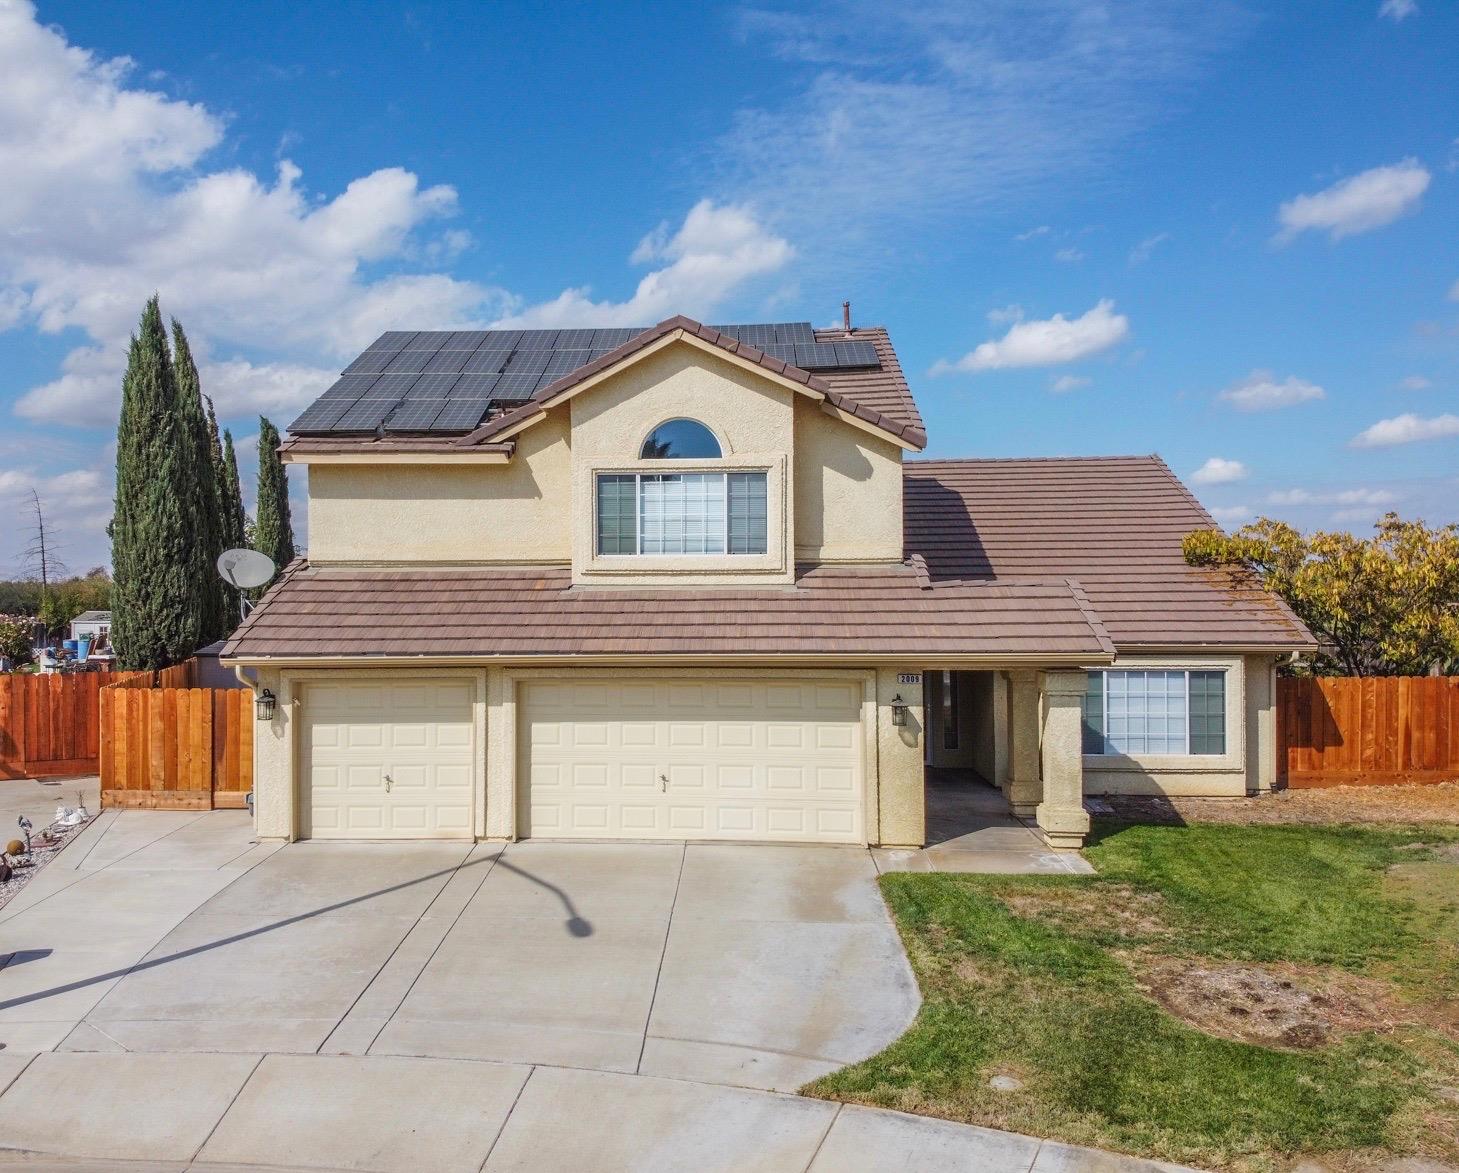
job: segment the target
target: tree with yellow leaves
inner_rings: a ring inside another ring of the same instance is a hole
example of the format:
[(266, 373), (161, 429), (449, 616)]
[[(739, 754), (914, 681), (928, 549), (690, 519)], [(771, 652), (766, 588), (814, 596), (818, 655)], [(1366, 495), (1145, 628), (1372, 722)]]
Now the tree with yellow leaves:
[(1346, 532), (1316, 532), (1305, 536), (1284, 522), (1263, 518), (1229, 535), (1213, 529), (1188, 534), (1182, 547), (1190, 565), (1230, 568), (1233, 572), (1252, 574), (1287, 602), (1322, 644), (1311, 667), (1319, 674), (1357, 675), (1416, 675), (1459, 672), (1459, 525), (1432, 528), (1388, 514), (1376, 523), (1374, 536), (1365, 539)]

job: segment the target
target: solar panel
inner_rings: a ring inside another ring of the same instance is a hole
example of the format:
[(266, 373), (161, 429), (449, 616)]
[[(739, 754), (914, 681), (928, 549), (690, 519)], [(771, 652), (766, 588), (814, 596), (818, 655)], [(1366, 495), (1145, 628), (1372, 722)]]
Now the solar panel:
[(451, 337), (451, 332), (433, 331), (423, 331), (417, 333), (402, 349), (407, 350), (422, 350), (432, 352), (439, 351), (443, 346), (447, 338)]
[(490, 403), (488, 399), (448, 400), (429, 426), (428, 431), (468, 431), (476, 427), (485, 415)]
[(384, 431), (389, 432), (418, 432), (428, 430), (435, 419), (447, 402), (444, 397), (436, 398), (413, 398), (401, 404), (391, 412), (384, 422)]
[(847, 368), (866, 367), (879, 367), (880, 361), (874, 344), (868, 341), (852, 341), (848, 342), (836, 342), (834, 346), (838, 366)]
[[(526, 330), (385, 332), (346, 368), (341, 378), (292, 423), (290, 430), (299, 434), (385, 430), (391, 432), (468, 431), (488, 415), (517, 407), (531, 396), (644, 332), (641, 327)], [(862, 340), (817, 342), (809, 322), (730, 324), (713, 327), (724, 334), (806, 370), (819, 371), (879, 366), (874, 345)]]

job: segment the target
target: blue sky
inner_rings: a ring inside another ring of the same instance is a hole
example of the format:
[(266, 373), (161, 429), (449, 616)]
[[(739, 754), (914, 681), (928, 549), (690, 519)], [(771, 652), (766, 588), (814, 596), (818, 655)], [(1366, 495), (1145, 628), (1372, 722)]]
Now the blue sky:
[(727, 7), (414, 3), (213, 4), (0, 0), (0, 442), (0, 574), (13, 572), (27, 539), (18, 509), (33, 485), (43, 494), (75, 570), (105, 561), (114, 422), (127, 334), (154, 288), (204, 355), (204, 381), (240, 441), (252, 442), (261, 410), (283, 425), (381, 330), (494, 324), (646, 324), (679, 311), (708, 320), (836, 320), (847, 297), (858, 320), (889, 325), (929, 426), (931, 456), (1161, 453), (1227, 525), (1264, 513), (1310, 527), (1364, 528), (1388, 508), (1437, 523), (1459, 518), (1459, 6), (1444, 0), (993, 0), (947, 4)]

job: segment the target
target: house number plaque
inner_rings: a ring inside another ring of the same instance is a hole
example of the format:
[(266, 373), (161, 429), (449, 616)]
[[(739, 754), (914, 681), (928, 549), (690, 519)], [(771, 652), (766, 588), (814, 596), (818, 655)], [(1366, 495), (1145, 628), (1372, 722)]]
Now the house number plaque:
[(918, 673), (902, 673), (898, 675), (898, 684), (909, 685), (922, 685), (922, 674)]

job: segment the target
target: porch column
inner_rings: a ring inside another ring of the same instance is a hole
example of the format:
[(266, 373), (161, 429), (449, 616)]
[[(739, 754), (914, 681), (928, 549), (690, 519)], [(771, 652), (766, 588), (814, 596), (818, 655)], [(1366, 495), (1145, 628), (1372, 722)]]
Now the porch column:
[(1086, 690), (1087, 674), (1081, 671), (1050, 671), (1042, 674), (1045, 709), (1042, 743), (1043, 794), (1036, 810), (1036, 821), (1051, 846), (1058, 848), (1076, 848), (1081, 847), (1091, 824), (1083, 805), (1081, 698)]
[(1040, 717), (1041, 703), (1038, 671), (1019, 669), (1007, 673), (1010, 684), (1009, 711), (1010, 742), (1009, 765), (1005, 796), (1015, 817), (1033, 818), (1044, 794), (1040, 771)]

